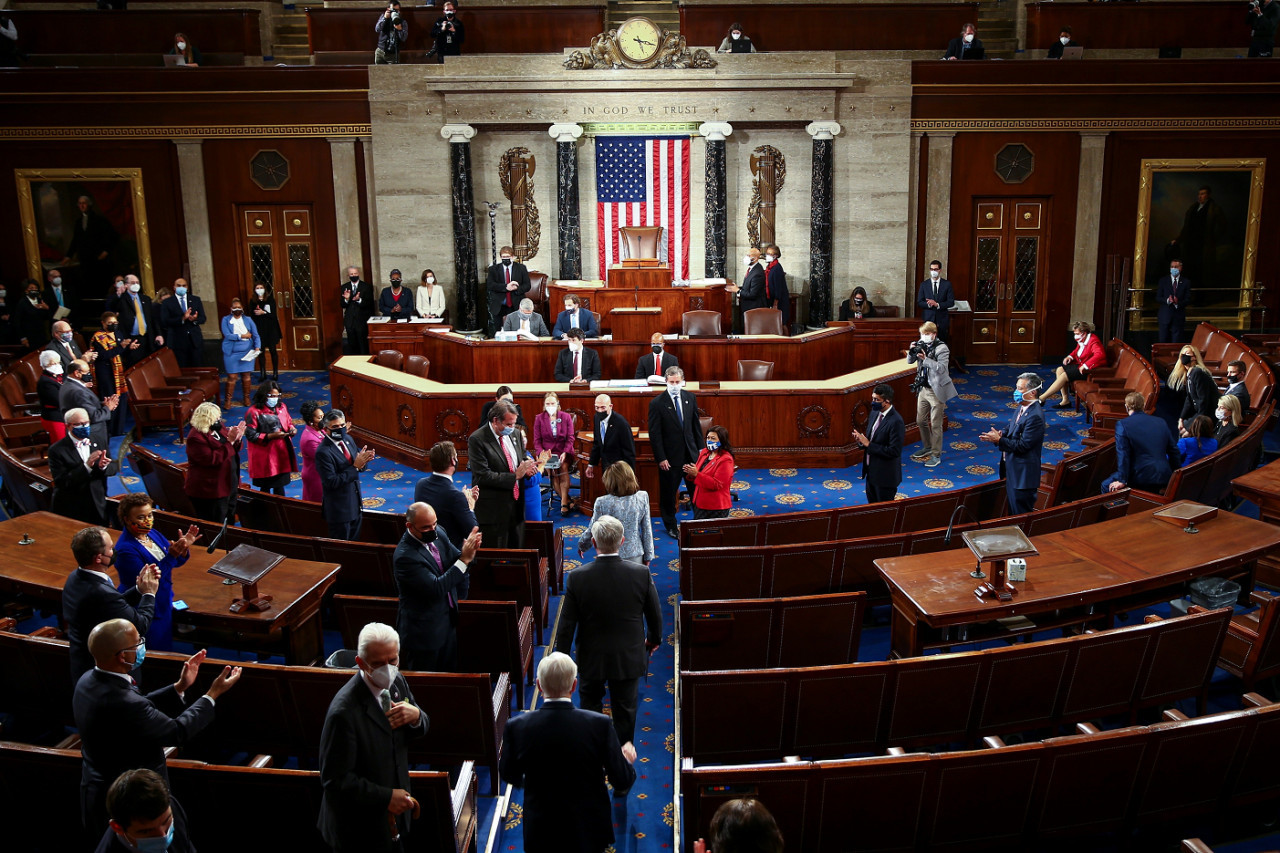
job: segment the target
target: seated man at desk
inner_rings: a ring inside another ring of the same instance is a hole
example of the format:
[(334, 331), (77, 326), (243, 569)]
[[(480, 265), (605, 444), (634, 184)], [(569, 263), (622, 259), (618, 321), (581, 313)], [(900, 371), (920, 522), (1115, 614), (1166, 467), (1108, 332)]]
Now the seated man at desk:
[(639, 358), (634, 377), (636, 379), (646, 379), (652, 376), (665, 377), (667, 368), (679, 366), (678, 359), (673, 355), (665, 351), (665, 340), (663, 334), (656, 331), (651, 337), (651, 355), (643, 355)]
[(519, 332), (524, 337), (538, 338), (551, 336), (540, 314), (536, 313), (532, 299), (525, 298), (520, 300), (518, 310), (507, 315), (503, 321), (502, 332)]
[(552, 337), (558, 340), (564, 339), (571, 328), (578, 328), (582, 330), (586, 338), (599, 338), (599, 331), (592, 311), (581, 308), (581, 298), (572, 294), (566, 296), (564, 300), (564, 311), (559, 314), (552, 331)]
[(568, 347), (559, 353), (554, 372), (555, 381), (560, 383), (597, 381), (602, 378), (601, 362), (598, 354), (592, 350), (587, 349), (583, 346), (584, 332), (580, 329), (575, 328), (568, 331), (567, 335)]

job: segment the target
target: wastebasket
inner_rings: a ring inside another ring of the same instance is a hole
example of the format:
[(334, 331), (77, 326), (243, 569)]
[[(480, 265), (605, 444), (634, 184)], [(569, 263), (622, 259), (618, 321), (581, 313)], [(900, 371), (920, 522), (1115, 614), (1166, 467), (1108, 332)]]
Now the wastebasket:
[(1200, 578), (1190, 583), (1191, 603), (1211, 609), (1233, 604), (1237, 599), (1241, 589), (1238, 583), (1223, 578)]

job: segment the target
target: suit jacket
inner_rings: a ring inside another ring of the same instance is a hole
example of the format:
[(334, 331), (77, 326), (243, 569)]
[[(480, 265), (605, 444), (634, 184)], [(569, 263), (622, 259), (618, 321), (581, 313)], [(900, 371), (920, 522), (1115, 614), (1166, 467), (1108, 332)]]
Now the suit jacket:
[[(576, 327), (581, 329), (587, 338), (598, 338), (599, 332), (593, 312), (580, 307), (577, 313), (578, 315)], [(569, 329), (574, 327), (572, 320), (572, 311), (564, 310), (558, 315), (552, 331), (552, 337), (556, 339), (562, 339), (567, 333)]]
[[(953, 307), (955, 302), (954, 292), (951, 282), (945, 278), (940, 278), (935, 291), (934, 283), (930, 278), (923, 281), (920, 286), (917, 302), (923, 322), (934, 322), (940, 332), (945, 332), (949, 324), (949, 309)], [(937, 309), (927, 306), (927, 299), (933, 299), (940, 305)]]
[(1217, 400), (1222, 396), (1207, 369), (1202, 369), (1195, 365), (1188, 373), (1184, 387), (1185, 395), (1179, 417), (1186, 422), (1200, 413), (1216, 421)]
[(763, 262), (758, 262), (749, 267), (740, 286), (739, 295), (739, 303), (743, 312), (759, 308), (767, 307), (765, 296), (765, 270)]
[(59, 356), (65, 375), (69, 373), (71, 362), (75, 360), (84, 360), (84, 352), (74, 340), (70, 344), (65, 344), (61, 341), (55, 339), (50, 341), (43, 349), (47, 351), (55, 352)]
[(456, 634), (457, 601), (468, 596), (470, 575), (454, 565), (459, 557), (459, 551), (446, 536), (438, 535), (434, 543), (439, 554), (440, 562), (434, 561), (423, 544), (406, 531), (395, 549), (393, 560), (395, 580), (399, 597), (397, 630), (402, 640), (402, 654), (412, 663), (418, 651), (435, 651), (444, 646), (450, 634)]
[(488, 296), (489, 315), (496, 317), (501, 310), (509, 292), (512, 298), (512, 310), (531, 289), (531, 282), (526, 265), (512, 260), (511, 281), (517, 283), (518, 287), (513, 291), (506, 291), (506, 276), (501, 262), (488, 267), (486, 286)]
[(437, 530), (443, 529), (446, 535), (455, 547), (460, 549), (464, 540), (477, 525), (476, 517), (468, 505), (467, 499), (451, 480), (443, 475), (430, 474), (416, 483), (414, 494), (414, 502), (423, 502), (429, 504), (437, 513)]
[(789, 291), (786, 281), (785, 271), (780, 262), (775, 262), (771, 267), (767, 267), (765, 272), (766, 284), (765, 303), (763, 307), (775, 307), (781, 311), (781, 321), (784, 326), (792, 321), (789, 315), (790, 307)]
[(1141, 412), (1135, 412), (1116, 422), (1114, 429), (1118, 470), (1116, 476), (1122, 482), (1132, 487), (1163, 488), (1168, 482), (1173, 470), (1182, 465), (1181, 455), (1176, 442), (1167, 425), (1161, 418)]
[[(474, 514), (480, 526), (506, 526), (513, 512), (523, 515), (523, 483), (518, 499), (513, 494), (516, 478), (490, 425), (487, 421), (468, 437), (468, 468), (472, 475), (472, 481), (480, 490), (475, 507)], [(517, 428), (510, 437), (515, 449), (514, 463), (518, 467), (525, 454), (523, 434)]]
[(605, 785), (605, 775), (616, 789), (627, 790), (635, 783), (635, 769), (625, 761), (610, 719), (602, 714), (575, 708), (570, 701), (546, 701), (541, 709), (516, 716), (507, 723), (499, 766), (501, 778), (512, 785), (524, 788), (524, 849), (530, 853), (599, 853), (615, 841), (610, 798)]
[[(372, 317), (377, 307), (377, 302), (371, 284), (361, 280), (353, 287), (349, 281), (342, 284), (340, 288), (344, 313), (344, 322), (347, 327), (361, 327)], [(353, 297), (359, 296), (358, 303)], [(346, 296), (349, 291), (351, 296)]]
[(702, 434), (695, 396), (682, 389), (680, 395), (683, 419), (682, 423), (676, 412), (674, 403), (669, 393), (665, 390), (651, 401), (648, 412), (648, 429), (655, 462), (668, 461), (673, 468), (678, 468), (697, 459), (699, 447), (704, 445), (705, 440)]
[(985, 58), (985, 49), (981, 40), (975, 36), (973, 42), (966, 46), (961, 36), (950, 39), (944, 59), (951, 58), (966, 60), (981, 60)]
[[(407, 284), (403, 284), (398, 298), (394, 295), (390, 286), (383, 288), (378, 300), (378, 307), (381, 315), (398, 320), (407, 320), (417, 316), (415, 295), (412, 290)], [(402, 308), (399, 313), (393, 313), (393, 309), (398, 305)]]
[[(1190, 284), (1185, 272), (1179, 276), (1176, 289), (1170, 275), (1163, 275), (1158, 282), (1156, 299), (1158, 307), (1158, 322), (1165, 323), (1175, 320), (1185, 318), (1185, 313), (1190, 301)], [(1176, 298), (1176, 304), (1168, 304), (1167, 299), (1172, 296)]]
[(207, 319), (202, 300), (189, 292), (186, 297), (188, 309), (193, 310), (197, 315), (196, 321), (184, 319), (179, 297), (173, 296), (161, 303), (159, 310), (161, 323), (164, 328), (165, 341), (173, 350), (185, 345), (192, 350), (199, 351), (203, 348), (203, 337), (200, 327)]
[[(27, 339), (28, 346), (39, 346), (39, 341), (49, 338), (49, 326), (54, 308), (39, 308), (23, 295), (19, 295), (11, 300), (12, 321), (18, 337)], [(38, 301), (43, 302), (43, 297)]]
[(949, 349), (945, 343), (936, 341), (933, 350), (933, 358), (922, 357), (918, 360), (914, 353), (910, 353), (907, 358), (907, 364), (914, 364), (918, 361), (923, 364), (929, 387), (939, 401), (944, 404), (959, 395), (949, 375)]
[[(545, 322), (540, 314), (535, 311), (528, 317), (530, 333), (537, 337), (552, 337), (551, 333), (547, 328)], [(502, 331), (519, 331), (524, 316), (517, 310), (507, 315), (503, 322)]]
[[(599, 355), (593, 350), (584, 346), (581, 352), (581, 375), (584, 381), (593, 381), (602, 379), (602, 369)], [(555, 382), (569, 383), (574, 377), (573, 354), (566, 347), (559, 352), (554, 370)]]
[(73, 684), (85, 672), (93, 668), (94, 662), (87, 648), (88, 637), (93, 628), (105, 621), (117, 618), (127, 619), (135, 626), (140, 636), (146, 636), (154, 614), (155, 603), (153, 595), (141, 595), (135, 588), (124, 593), (119, 592), (110, 582), (86, 570), (76, 569), (70, 573), (64, 585), (62, 601), (62, 613), (69, 644), (71, 671)]
[(879, 487), (895, 487), (901, 483), (902, 477), (901, 451), (905, 443), (905, 422), (895, 406), (880, 414), (880, 424), (876, 426), (877, 414), (873, 412), (868, 428), (869, 432), (875, 426), (874, 432), (869, 433), (870, 444), (864, 449), (862, 471), (868, 482)]
[(1227, 389), (1223, 392), (1223, 396), (1228, 395), (1236, 396), (1239, 399), (1242, 412), (1246, 412), (1249, 409), (1251, 401), (1251, 395), (1244, 381), (1242, 380), (1233, 384), (1229, 384)]
[[(177, 800), (171, 797), (170, 804), (172, 809), (174, 824), (174, 833), (172, 841), (168, 849), (169, 853), (195, 853), (195, 849), (191, 842), (187, 832), (187, 820), (184, 809)], [(132, 849), (124, 844), (114, 830), (107, 828), (93, 853), (132, 853)]]
[(648, 656), (645, 645), (656, 646), (661, 642), (662, 620), (658, 596), (648, 567), (615, 556), (601, 556), (566, 576), (564, 596), (555, 643), (556, 650), (570, 655), (577, 632), (577, 660), (580, 678), (597, 680), (639, 678), (647, 672)]
[[(122, 339), (130, 339), (134, 337), (134, 324), (138, 317), (133, 300), (134, 294), (127, 292), (122, 296), (118, 297), (116, 309), (119, 323), (118, 336)], [(162, 328), (151, 328), (154, 313), (152, 299), (141, 291), (137, 295), (142, 311), (142, 321), (146, 325), (145, 334), (141, 335), (140, 351), (158, 336), (163, 336), (164, 332)]]
[(326, 521), (332, 523), (349, 523), (359, 518), (362, 510), (362, 503), (359, 474), (353, 462), (359, 450), (353, 440), (348, 436), (343, 439), (353, 460), (349, 462), (343, 453), (328, 436), (317, 447), (315, 458), (323, 489), (322, 512)]
[(65, 416), (66, 411), (73, 408), (84, 408), (88, 414), (92, 430), (92, 438), (106, 447), (109, 438), (107, 425), (112, 413), (103, 403), (96, 393), (82, 383), (65, 376), (59, 392), (59, 403)]
[(677, 357), (664, 350), (661, 355), (660, 369), (657, 374), (653, 373), (654, 359), (652, 352), (641, 356), (638, 361), (634, 379), (645, 379), (653, 375), (665, 376), (666, 369), (680, 365)]
[[(104, 526), (109, 523), (105, 502), (107, 478), (119, 472), (119, 460), (112, 459), (104, 470), (95, 466), (90, 470), (82, 461), (73, 438), (69, 434), (48, 447), (48, 462), (53, 485), (51, 508), (55, 513), (90, 524)], [(98, 450), (109, 451), (107, 443), (94, 440), (91, 434), (89, 455)]]
[(590, 465), (606, 469), (616, 461), (625, 461), (632, 467), (633, 471), (637, 469), (634, 442), (631, 427), (624, 417), (615, 410), (609, 418), (609, 425), (601, 439), (601, 426), (604, 420), (603, 416), (596, 414), (593, 426), (595, 438), (593, 442), (589, 460)]
[[(387, 807), (394, 788), (409, 790), (408, 740), (426, 733), (430, 722), (424, 710), (417, 725), (392, 729), (377, 700), (358, 671), (335, 695), (327, 711), (320, 742), (320, 775), (323, 793), (317, 827), (325, 841), (335, 850), (367, 851), (392, 849)], [(389, 689), (393, 702), (406, 701), (417, 704), (403, 676), (397, 676)], [(401, 836), (409, 832), (410, 815), (406, 813), (396, 817)]]
[(694, 507), (709, 510), (726, 510), (730, 508), (732, 500), (731, 489), (735, 465), (732, 454), (720, 452), (708, 463), (709, 450), (704, 447), (700, 452), (696, 464), (698, 471), (693, 479), (695, 488), (692, 500)]
[(1045, 425), (1042, 405), (1037, 401), (1026, 407), (1020, 421), (1016, 410), (998, 443), (998, 447), (1003, 451), (1000, 464), (1001, 476), (1007, 478), (1009, 486), (1016, 489), (1038, 488), (1041, 475), (1040, 467)]

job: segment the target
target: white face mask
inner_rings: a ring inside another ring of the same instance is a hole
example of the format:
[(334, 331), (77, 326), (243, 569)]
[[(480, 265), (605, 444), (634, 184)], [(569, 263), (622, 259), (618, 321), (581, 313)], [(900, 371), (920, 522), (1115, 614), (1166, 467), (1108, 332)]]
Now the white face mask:
[(965, 43), (972, 43), (974, 39), (974, 34), (965, 34), (963, 38)]
[(63, 367), (59, 364), (52, 364), (46, 369), (50, 374), (55, 375), (61, 375), (63, 372)]
[(549, 414), (554, 415), (558, 410), (558, 405), (554, 403), (549, 403), (544, 406), (545, 411)]
[(741, 37), (741, 33), (735, 32), (730, 34), (733, 40), (739, 40)]
[(743, 261), (744, 265), (750, 266), (754, 264), (755, 260), (750, 256), (744, 256)]
[(140, 284), (134, 283), (135, 284), (130, 284), (128, 289), (132, 293), (139, 293), (141, 289)]
[(392, 664), (387, 664), (368, 673), (368, 678), (372, 684), (382, 690), (389, 689), (389, 688), (399, 673), (398, 667)]
[(434, 284), (435, 280), (434, 276), (428, 276), (425, 281), (426, 284)]
[(936, 336), (931, 334), (922, 334), (920, 340), (927, 344), (931, 344), (935, 339)]
[(667, 383), (668, 392), (674, 397), (678, 395), (683, 383), (681, 382), (674, 383)]
[(1065, 46), (1069, 44), (1071, 38), (1063, 36), (1065, 37), (1060, 37), (1060, 43)]
[(259, 296), (259, 297), (263, 296), (265, 292), (265, 288), (255, 288), (255, 294)]
[(940, 270), (930, 270), (930, 277), (935, 280), (939, 279), (940, 275)]
[(582, 350), (582, 345), (579, 343), (570, 343), (569, 348), (570, 352), (577, 354)]
[(767, 262), (771, 263), (776, 260), (776, 256), (772, 254), (767, 254), (765, 257)]
[(1215, 414), (1218, 420), (1226, 420), (1228, 416), (1228, 411), (1222, 408), (1218, 408), (1215, 410)]
[(179, 41), (176, 46), (179, 51), (185, 51), (188, 44), (184, 41)]

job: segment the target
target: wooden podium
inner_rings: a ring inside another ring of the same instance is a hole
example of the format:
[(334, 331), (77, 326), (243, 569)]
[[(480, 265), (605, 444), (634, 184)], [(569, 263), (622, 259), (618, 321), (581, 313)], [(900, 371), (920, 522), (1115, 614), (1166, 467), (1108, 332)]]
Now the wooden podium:
[(659, 329), (663, 312), (662, 308), (658, 306), (629, 308), (620, 307), (612, 308), (608, 313), (612, 337), (616, 341), (648, 341), (654, 331)]
[(673, 280), (670, 268), (666, 265), (658, 266), (638, 266), (628, 264), (612, 266), (607, 272), (606, 288), (630, 289), (634, 290), (670, 288)]

